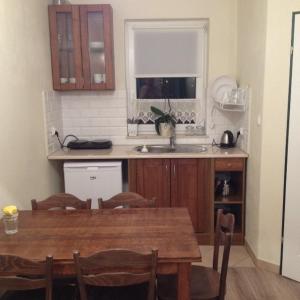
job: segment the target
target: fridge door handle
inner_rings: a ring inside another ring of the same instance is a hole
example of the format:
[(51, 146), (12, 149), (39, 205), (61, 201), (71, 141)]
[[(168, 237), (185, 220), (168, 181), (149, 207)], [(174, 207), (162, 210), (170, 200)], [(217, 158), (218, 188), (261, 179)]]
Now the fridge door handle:
[(97, 167), (87, 167), (87, 169), (85, 170), (90, 171), (98, 171), (99, 168)]

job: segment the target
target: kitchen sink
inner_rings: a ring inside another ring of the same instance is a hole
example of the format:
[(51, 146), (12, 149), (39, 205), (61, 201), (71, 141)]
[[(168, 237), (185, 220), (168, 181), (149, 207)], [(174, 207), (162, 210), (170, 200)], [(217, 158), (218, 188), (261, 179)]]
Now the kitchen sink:
[(175, 148), (173, 148), (169, 145), (144, 145), (135, 147), (136, 152), (147, 153), (194, 153), (205, 152), (207, 151), (207, 147), (202, 145), (187, 145), (182, 144), (178, 145), (175, 145)]

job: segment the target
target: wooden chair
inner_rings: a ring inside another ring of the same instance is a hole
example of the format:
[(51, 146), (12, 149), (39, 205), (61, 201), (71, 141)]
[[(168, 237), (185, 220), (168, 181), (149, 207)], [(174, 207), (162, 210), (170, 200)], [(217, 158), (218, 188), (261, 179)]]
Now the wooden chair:
[[(0, 290), (8, 290), (0, 299), (19, 299), (26, 300), (41, 299), (52, 300), (52, 274), (53, 256), (47, 256), (45, 262), (37, 262), (15, 256), (7, 255), (0, 255)], [(44, 288), (46, 290), (38, 290)]]
[(120, 193), (105, 201), (101, 198), (98, 199), (98, 205), (100, 209), (111, 209), (119, 207), (126, 208), (140, 208), (155, 207), (155, 198), (154, 198), (150, 200), (146, 199), (142, 196), (136, 193), (130, 192), (122, 192), (124, 193)]
[[(225, 300), (226, 285), (226, 281), (229, 258), (230, 250), (234, 228), (235, 219), (233, 214), (223, 214), (223, 210), (219, 209), (217, 213), (217, 220), (215, 234), (215, 238), (213, 262), (213, 269), (200, 266), (192, 266), (191, 271), (191, 281), (190, 285), (191, 295), (191, 300), (208, 299)], [(158, 278), (158, 300), (173, 300), (177, 299), (177, 275), (160, 275)], [(221, 273), (218, 272), (219, 249), (221, 244), (224, 244), (224, 249), (221, 269)]]
[(69, 207), (76, 209), (91, 209), (91, 199), (87, 199), (86, 201), (81, 200), (74, 196), (75, 195), (64, 193), (59, 193), (51, 196), (44, 200), (38, 202), (36, 199), (31, 200), (32, 208), (32, 210), (40, 210), (61, 209), (65, 209)]
[[(111, 250), (100, 252), (88, 257), (81, 257), (78, 251), (74, 251), (74, 258), (81, 300), (94, 299), (110, 299), (107, 295), (113, 295), (113, 299), (123, 300), (124, 299), (133, 299), (140, 300), (144, 299), (151, 300), (155, 300), (155, 288), (156, 274), (157, 258), (158, 250), (153, 250), (147, 254), (143, 254), (127, 250), (118, 249)], [(86, 286), (103, 287), (96, 289), (96, 294), (89, 291)], [(99, 292), (101, 296), (99, 298)]]

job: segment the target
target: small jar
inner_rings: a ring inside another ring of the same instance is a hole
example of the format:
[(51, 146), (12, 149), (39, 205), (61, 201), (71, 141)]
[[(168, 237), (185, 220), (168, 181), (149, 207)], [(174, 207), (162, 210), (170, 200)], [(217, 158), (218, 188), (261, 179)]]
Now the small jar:
[(14, 234), (18, 232), (18, 213), (14, 213), (16, 214), (8, 215), (4, 215), (3, 218), (4, 227), (5, 233), (9, 235)]

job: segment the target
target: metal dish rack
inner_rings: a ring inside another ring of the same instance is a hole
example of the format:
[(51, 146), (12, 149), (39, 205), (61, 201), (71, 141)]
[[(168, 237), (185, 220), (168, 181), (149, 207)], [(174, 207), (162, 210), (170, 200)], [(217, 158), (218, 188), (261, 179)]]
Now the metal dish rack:
[(228, 92), (227, 92), (223, 95), (222, 99), (218, 99), (214, 98), (214, 102), (216, 107), (224, 111), (228, 111), (245, 112), (247, 108), (247, 106), (249, 95), (249, 88), (238, 88)]

